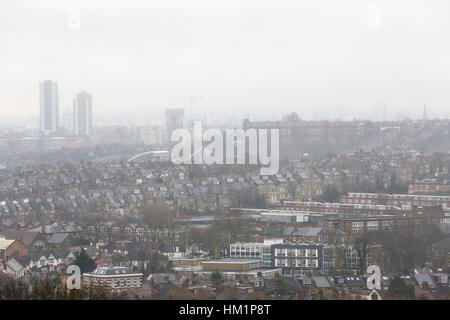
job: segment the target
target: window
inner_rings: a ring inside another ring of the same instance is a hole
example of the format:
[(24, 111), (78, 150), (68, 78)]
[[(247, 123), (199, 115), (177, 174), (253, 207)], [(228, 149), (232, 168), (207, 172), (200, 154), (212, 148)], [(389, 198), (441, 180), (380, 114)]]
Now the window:
[(315, 259), (307, 259), (307, 266), (310, 267), (317, 267), (318, 265), (318, 261)]
[(352, 222), (352, 228), (362, 228), (364, 226), (364, 222)]
[(368, 221), (367, 224), (368, 227), (378, 227), (379, 225), (379, 221)]
[(286, 262), (285, 259), (276, 259), (276, 264), (274, 265), (279, 266), (286, 266)]

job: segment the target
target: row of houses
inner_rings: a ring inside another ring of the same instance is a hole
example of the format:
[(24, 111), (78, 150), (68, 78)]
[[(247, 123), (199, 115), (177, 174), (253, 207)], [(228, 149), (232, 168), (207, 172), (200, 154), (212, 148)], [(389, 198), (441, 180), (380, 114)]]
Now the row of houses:
[[(308, 200), (320, 198), (327, 186), (335, 186), (339, 191), (363, 188), (389, 188), (394, 175), (397, 183), (410, 183), (412, 188), (423, 184), (428, 187), (444, 185), (434, 183), (414, 184), (417, 178), (434, 178), (438, 171), (440, 179), (445, 179), (447, 164), (440, 155), (426, 156), (411, 153), (370, 155), (364, 154), (333, 155), (314, 160), (307, 156), (281, 162), (279, 173), (272, 176), (259, 176), (257, 166), (245, 172), (231, 174), (218, 169), (193, 174), (190, 166), (178, 166), (168, 163), (129, 163), (125, 162), (62, 164), (57, 166), (45, 165), (4, 172), (0, 184), (0, 216), (6, 217), (35, 215), (40, 213), (45, 215), (104, 211), (113, 209), (117, 213), (129, 213), (149, 201), (165, 201), (170, 205), (191, 212), (205, 212), (221, 207), (236, 206), (231, 195), (254, 188), (271, 203), (279, 203), (285, 200)], [(403, 172), (410, 167), (408, 173)]]

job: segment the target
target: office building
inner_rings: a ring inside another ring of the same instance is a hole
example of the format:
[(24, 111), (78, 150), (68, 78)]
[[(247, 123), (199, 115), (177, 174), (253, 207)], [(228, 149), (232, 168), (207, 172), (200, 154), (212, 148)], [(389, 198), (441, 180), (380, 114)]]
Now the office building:
[(320, 244), (304, 244), (286, 243), (284, 244), (278, 244), (272, 245), (272, 266), (276, 268), (280, 268), (283, 270), (283, 274), (288, 274), (292, 275), (303, 274), (307, 272), (323, 272), (323, 250), (324, 246)]
[(263, 263), (263, 267), (272, 267), (272, 255), (271, 246), (275, 244), (282, 244), (284, 239), (265, 239), (263, 243), (235, 243), (230, 245), (230, 257), (235, 258), (260, 259), (261, 259)]

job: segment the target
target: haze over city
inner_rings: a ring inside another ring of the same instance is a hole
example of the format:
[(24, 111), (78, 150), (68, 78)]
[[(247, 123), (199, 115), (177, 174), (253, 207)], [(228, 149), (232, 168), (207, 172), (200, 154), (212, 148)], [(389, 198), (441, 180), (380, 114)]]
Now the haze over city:
[[(65, 310), (54, 317), (65, 317), (74, 305), (64, 308), (63, 301), (78, 300), (85, 317), (89, 304), (105, 318), (108, 310), (125, 318), (145, 318), (161, 311), (165, 319), (234, 319), (239, 316), (275, 320), (286, 314), (304, 317), (309, 310), (315, 318), (325, 310), (348, 317), (380, 313), (356, 310), (357, 300), (450, 300), (450, 2), (446, 0), (149, 0), (0, 0), (0, 301), (7, 300), (52, 300)], [(310, 307), (313, 300), (324, 304), (326, 300), (353, 300), (345, 309)], [(131, 307), (103, 304), (98, 307), (86, 300), (140, 300)], [(43, 309), (12, 307), (17, 314), (29, 309), (34, 319)], [(401, 306), (404, 319), (415, 308)], [(379, 308), (387, 317), (391, 309)], [(442, 313), (428, 313), (432, 320)]]
[(93, 94), (96, 122), (139, 124), (163, 120), (164, 108), (190, 108), (190, 96), (204, 97), (194, 103), (199, 113), (234, 114), (242, 119), (247, 114), (256, 119), (280, 118), (283, 113), (294, 111), (303, 119), (387, 119), (420, 118), (426, 102), (429, 117), (449, 117), (450, 96), (447, 85), (450, 81), (450, 44), (448, 40), (450, 3), (444, 0), (428, 1), (316, 1), (312, 3), (282, 0), (216, 1), (205, 0), (183, 1), (62, 1), (0, 0), (0, 105), (1, 125), (8, 126), (15, 123), (37, 125), (39, 114), (39, 82), (49, 79), (59, 82), (60, 109), (70, 108), (75, 95), (83, 89)]

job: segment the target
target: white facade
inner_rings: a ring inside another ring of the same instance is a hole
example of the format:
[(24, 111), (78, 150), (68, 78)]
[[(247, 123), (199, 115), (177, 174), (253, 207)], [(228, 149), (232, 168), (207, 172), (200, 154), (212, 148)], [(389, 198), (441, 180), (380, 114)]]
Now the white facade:
[(271, 245), (275, 244), (279, 244), (283, 243), (283, 239), (268, 239), (261, 243), (236, 243), (230, 245), (230, 257), (235, 258), (255, 258), (263, 260), (263, 267), (271, 267)]
[(271, 210), (269, 211), (261, 212), (261, 219), (262, 221), (285, 222), (293, 222), (297, 223), (308, 222), (310, 218), (311, 213), (306, 211), (300, 211), (278, 210)]

